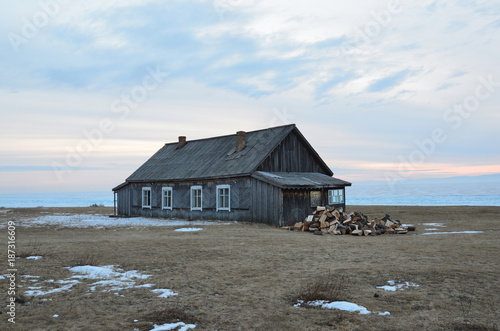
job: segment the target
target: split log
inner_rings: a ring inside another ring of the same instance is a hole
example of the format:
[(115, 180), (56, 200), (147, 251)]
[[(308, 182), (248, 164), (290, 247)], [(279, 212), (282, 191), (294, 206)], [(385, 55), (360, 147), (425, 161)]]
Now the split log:
[(361, 230), (353, 230), (351, 233), (351, 235), (356, 235), (361, 236), (363, 235), (363, 231)]

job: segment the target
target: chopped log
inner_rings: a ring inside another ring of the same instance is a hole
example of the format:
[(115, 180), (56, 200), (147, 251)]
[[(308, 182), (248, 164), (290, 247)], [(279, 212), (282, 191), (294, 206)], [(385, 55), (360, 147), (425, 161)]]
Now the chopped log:
[(361, 236), (363, 235), (363, 231), (361, 230), (353, 230), (351, 233), (351, 235), (356, 235)]
[(317, 206), (316, 209), (317, 212), (326, 211), (326, 207), (322, 206)]
[(317, 230), (312, 233), (315, 235), (323, 235), (323, 232), (318, 230)]
[(312, 222), (314, 217), (314, 215), (308, 215), (307, 219), (306, 217), (306, 222)]
[(334, 234), (337, 230), (337, 225), (335, 224), (333, 225), (331, 225), (328, 231), (329, 234)]
[(333, 213), (333, 216), (338, 220), (340, 219), (340, 215), (341, 216), (339, 211), (337, 210), (336, 209)]
[(372, 232), (371, 230), (363, 230), (363, 235), (366, 236), (370, 235)]
[(388, 234), (394, 234), (394, 229), (389, 227), (387, 229), (386, 227), (385, 233)]
[(333, 207), (332, 205), (328, 210), (330, 213), (334, 211), (335, 209), (334, 205)]
[(309, 231), (309, 228), (312, 223), (312, 221), (307, 221), (304, 223), (303, 230), (304, 231)]
[(416, 227), (414, 226), (408, 226), (407, 229), (409, 231), (416, 231)]
[(322, 223), (326, 221), (327, 217), (327, 216), (326, 214), (322, 214), (320, 218), (319, 217), (319, 222)]
[(328, 218), (333, 218), (334, 217), (333, 214), (332, 214), (328, 211), (324, 214), (326, 214)]
[(302, 229), (304, 225), (304, 223), (302, 222), (298, 222), (294, 224), (294, 227), (298, 229), (298, 230), (302, 230)]

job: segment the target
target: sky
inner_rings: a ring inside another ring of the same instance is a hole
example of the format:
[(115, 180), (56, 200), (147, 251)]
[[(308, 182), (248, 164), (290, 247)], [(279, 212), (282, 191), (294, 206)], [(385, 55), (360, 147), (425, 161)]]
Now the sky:
[(112, 190), (167, 142), (174, 142), (183, 134), (189, 140), (253, 130), (294, 123), (339, 178), (353, 182), (372, 180), (386, 181), (500, 173), (500, 1), (363, 0), (347, 1), (174, 0), (168, 1), (145, 0), (99, 1), (38, 0), (7, 2), (0, 13), (0, 193), (99, 191)]

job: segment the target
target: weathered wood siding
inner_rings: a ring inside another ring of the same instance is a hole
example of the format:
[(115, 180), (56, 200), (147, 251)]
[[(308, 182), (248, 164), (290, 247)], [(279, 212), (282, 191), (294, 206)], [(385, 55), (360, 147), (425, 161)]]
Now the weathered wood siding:
[[(245, 177), (234, 179), (223, 179), (215, 181), (200, 181), (167, 183), (169, 182), (141, 183), (131, 183), (125, 187), (118, 190), (118, 214), (122, 216), (139, 216), (169, 218), (196, 219), (213, 219), (246, 220), (251, 221), (250, 178)], [(216, 211), (217, 185), (230, 185), (230, 211)], [(191, 186), (202, 186), (202, 211), (191, 211)], [(162, 187), (172, 187), (172, 200), (173, 210), (162, 209)], [(142, 208), (142, 187), (151, 187), (151, 208)]]
[(257, 171), (276, 172), (317, 172), (329, 175), (321, 165), (295, 132), (291, 132), (265, 160), (259, 167)]
[(280, 188), (274, 186), (256, 179), (252, 177), (251, 182), (251, 193), (248, 197), (252, 202), (252, 214), (251, 221), (262, 223), (279, 226), (283, 225), (282, 204), (283, 206), (282, 191)]

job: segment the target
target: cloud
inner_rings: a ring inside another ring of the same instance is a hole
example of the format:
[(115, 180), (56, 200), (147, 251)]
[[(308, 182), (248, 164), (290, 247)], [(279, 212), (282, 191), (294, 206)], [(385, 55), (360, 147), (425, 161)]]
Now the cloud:
[[(0, 94), (2, 113), (7, 120), (0, 123), (0, 139), (9, 142), (0, 147), (0, 157), (5, 167), (21, 167), (19, 178), (47, 166), (54, 160), (64, 160), (68, 148), (72, 148), (105, 117), (112, 120), (116, 127), (82, 166), (97, 169), (114, 159), (119, 159), (132, 170), (164, 143), (185, 134), (192, 139), (231, 133), (236, 130), (252, 130), (294, 120), (324, 158), (347, 169), (358, 169), (364, 177), (371, 164), (384, 165), (398, 162), (398, 155), (407, 156), (415, 147), (414, 140), (427, 138), (434, 128), (443, 128), (449, 136), (448, 141), (440, 145), (428, 163), (449, 165), (455, 162), (470, 162), (470, 155), (487, 164), (499, 164), (491, 142), (500, 139), (496, 126), (500, 88), (464, 119), (460, 130), (454, 131), (442, 116), (449, 108), (474, 94), (481, 78), (493, 74), (493, 81), (500, 81), (497, 56), (500, 52), (500, 5), (495, 1), (443, 2), (432, 1), (404, 2), (398, 10), (391, 10), (389, 1), (328, 2), (317, 0), (307, 1), (220, 0), (160, 1), (153, 0), (103, 1), (92, 0), (79, 3), (67, 2), (15, 52), (8, 37), (0, 38)], [(142, 84), (147, 67), (160, 67), (169, 76), (122, 120), (112, 109), (113, 102)], [(16, 3), (10, 2), (0, 14), (0, 35), (15, 33), (23, 37), (23, 25), (44, 11), (37, 0)], [(287, 116), (276, 116), (275, 109), (286, 110)], [(102, 177), (106, 170), (97, 170)]]

